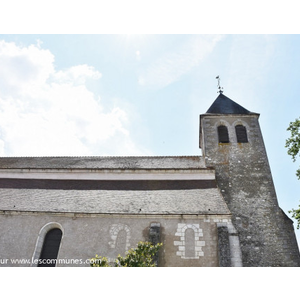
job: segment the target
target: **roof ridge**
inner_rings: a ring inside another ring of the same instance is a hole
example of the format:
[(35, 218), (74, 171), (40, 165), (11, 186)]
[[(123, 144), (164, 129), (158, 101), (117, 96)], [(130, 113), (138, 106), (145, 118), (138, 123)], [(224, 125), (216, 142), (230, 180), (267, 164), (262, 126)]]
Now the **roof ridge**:
[(138, 156), (140, 155), (134, 156), (135, 155), (129, 156), (102, 156), (97, 155), (93, 156), (1, 156), (0, 159), (5, 158), (3, 159), (10, 158), (167, 158), (194, 157), (203, 157), (200, 155), (178, 155), (162, 156), (142, 156), (144, 155)]

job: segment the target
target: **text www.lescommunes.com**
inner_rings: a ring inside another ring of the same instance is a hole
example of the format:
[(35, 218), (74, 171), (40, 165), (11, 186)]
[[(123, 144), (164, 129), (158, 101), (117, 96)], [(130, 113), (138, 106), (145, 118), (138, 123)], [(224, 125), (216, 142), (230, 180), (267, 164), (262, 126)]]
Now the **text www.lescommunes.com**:
[(9, 265), (7, 264), (14, 265), (35, 265), (42, 264), (69, 265), (79, 265), (88, 264), (88, 265), (93, 261), (90, 259), (85, 259), (87, 260), (81, 259), (35, 259), (15, 258), (11, 258), (9, 259), (5, 258), (1, 258), (0, 261), (0, 266), (3, 265)]

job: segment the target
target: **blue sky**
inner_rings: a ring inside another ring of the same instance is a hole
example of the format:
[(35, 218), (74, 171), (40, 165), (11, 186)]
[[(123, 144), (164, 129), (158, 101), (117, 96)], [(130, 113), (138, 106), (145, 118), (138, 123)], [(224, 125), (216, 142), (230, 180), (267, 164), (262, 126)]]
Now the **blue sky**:
[[(205, 113), (217, 96), (217, 75), (221, 76), (221, 83), (225, 95), (251, 111), (260, 113), (260, 123), (280, 205), (285, 212), (298, 205), (300, 197), (300, 186), (295, 174), (298, 164), (293, 162), (286, 152), (285, 140), (288, 136), (286, 129), (291, 121), (300, 116), (299, 92), (300, 48), (300, 36), (268, 34), (190, 35), (125, 34), (45, 35), (0, 35), (0, 156), (109, 155), (153, 155), (157, 156), (180, 155), (200, 155), (199, 145), (199, 115)], [(299, 230), (295, 230), (300, 241)]]

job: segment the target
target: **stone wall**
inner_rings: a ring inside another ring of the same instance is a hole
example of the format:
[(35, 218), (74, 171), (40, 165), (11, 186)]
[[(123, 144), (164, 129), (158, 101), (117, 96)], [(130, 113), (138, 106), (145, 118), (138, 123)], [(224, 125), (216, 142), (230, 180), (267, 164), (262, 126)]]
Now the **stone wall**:
[[(258, 121), (258, 115), (207, 115), (201, 115), (201, 144), (207, 167), (215, 167), (217, 183), (228, 206), (233, 215), (233, 223), (239, 234), (242, 252), (243, 266), (300, 266), (299, 252), (291, 220), (287, 217), (279, 207), (266, 152)], [(248, 137), (248, 143), (237, 143), (235, 128), (236, 124), (246, 126)], [(218, 125), (225, 125), (228, 129), (230, 143), (218, 143), (217, 129)]]
[[(1, 266), (24, 266), (37, 265), (31, 258), (38, 259), (46, 231), (50, 228), (58, 227), (62, 230), (63, 235), (58, 256), (61, 260), (57, 265), (62, 267), (67, 266), (84, 267), (89, 266), (88, 259), (96, 255), (107, 256), (113, 261), (119, 254), (124, 255), (125, 251), (136, 246), (139, 241), (151, 240), (163, 243), (163, 248), (159, 251), (158, 266), (207, 267), (219, 266), (218, 226), (231, 226), (230, 215), (185, 216), (181, 215), (167, 216), (157, 215), (149, 216), (96, 214), (44, 213), (16, 212), (1, 212), (0, 217), (0, 260)], [(29, 262), (13, 263), (12, 259), (25, 259)], [(231, 251), (231, 258), (226, 258), (233, 261), (237, 255)]]

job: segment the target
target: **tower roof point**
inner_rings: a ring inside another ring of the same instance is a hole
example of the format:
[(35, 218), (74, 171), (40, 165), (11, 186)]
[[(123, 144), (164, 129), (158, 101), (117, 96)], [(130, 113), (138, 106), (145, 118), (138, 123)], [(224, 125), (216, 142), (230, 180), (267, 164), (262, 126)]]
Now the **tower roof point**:
[(249, 111), (223, 94), (224, 93), (220, 93), (213, 103), (207, 111), (206, 113), (217, 114), (251, 114), (253, 113)]

